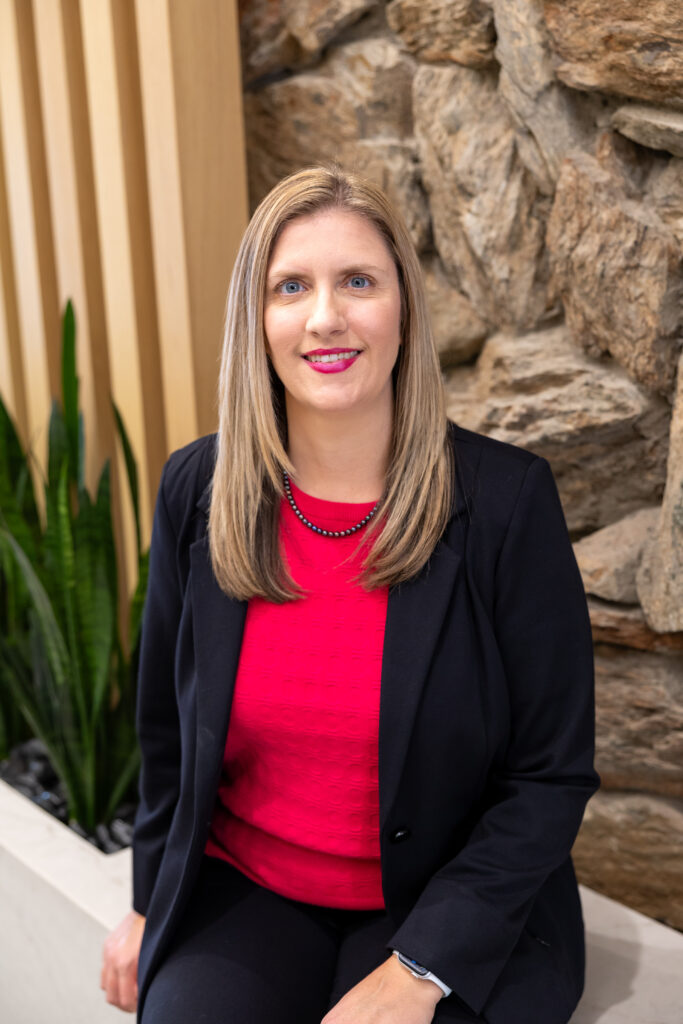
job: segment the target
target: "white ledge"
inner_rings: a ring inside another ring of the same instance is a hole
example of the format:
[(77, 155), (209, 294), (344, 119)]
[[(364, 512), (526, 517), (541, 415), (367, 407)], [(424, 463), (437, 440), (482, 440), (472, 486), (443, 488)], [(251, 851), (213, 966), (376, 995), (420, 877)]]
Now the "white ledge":
[[(0, 937), (0, 983), (4, 1024), (121, 1024), (130, 1019), (105, 1003), (99, 984), (101, 945), (108, 931), (116, 925), (130, 907), (131, 850), (105, 855), (0, 780), (0, 902), (3, 920)], [(581, 892), (587, 935), (587, 981), (585, 994), (571, 1024), (681, 1024), (683, 935), (582, 886)]]

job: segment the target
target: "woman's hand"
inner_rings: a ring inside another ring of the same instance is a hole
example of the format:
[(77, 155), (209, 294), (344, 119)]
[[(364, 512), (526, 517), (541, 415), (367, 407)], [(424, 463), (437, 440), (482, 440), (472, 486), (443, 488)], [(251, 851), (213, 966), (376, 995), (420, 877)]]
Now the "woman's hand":
[(436, 1005), (444, 993), (432, 980), (416, 978), (392, 956), (345, 994), (342, 998), (324, 1017), (321, 1024), (432, 1024)]
[(125, 1011), (134, 1012), (137, 1005), (137, 971), (139, 954), (145, 923), (145, 917), (131, 910), (108, 936), (104, 944), (100, 986), (106, 993), (107, 1002)]

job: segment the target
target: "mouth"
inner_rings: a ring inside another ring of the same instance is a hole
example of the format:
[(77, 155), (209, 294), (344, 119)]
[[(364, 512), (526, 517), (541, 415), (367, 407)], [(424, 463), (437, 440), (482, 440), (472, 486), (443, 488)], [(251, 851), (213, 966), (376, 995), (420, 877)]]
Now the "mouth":
[(318, 350), (304, 354), (304, 358), (307, 362), (326, 364), (353, 359), (360, 355), (360, 350), (350, 349), (334, 349), (330, 350)]
[(329, 350), (320, 350), (309, 352), (303, 355), (304, 360), (318, 373), (339, 373), (349, 369), (360, 355), (362, 351), (355, 349), (333, 349)]

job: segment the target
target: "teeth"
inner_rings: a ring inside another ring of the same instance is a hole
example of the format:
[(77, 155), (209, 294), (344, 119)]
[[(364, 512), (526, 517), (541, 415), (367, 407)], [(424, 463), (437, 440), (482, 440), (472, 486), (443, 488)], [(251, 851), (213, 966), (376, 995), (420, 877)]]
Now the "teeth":
[(345, 359), (349, 359), (360, 354), (360, 350), (353, 350), (348, 352), (333, 354), (317, 355), (310, 355), (304, 356), (308, 361), (325, 363), (334, 362)]

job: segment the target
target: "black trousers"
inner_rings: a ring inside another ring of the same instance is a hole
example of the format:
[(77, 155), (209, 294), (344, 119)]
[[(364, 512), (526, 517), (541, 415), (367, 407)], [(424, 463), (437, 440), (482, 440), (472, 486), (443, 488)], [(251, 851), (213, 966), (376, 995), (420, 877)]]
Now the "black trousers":
[[(350, 989), (391, 955), (385, 945), (396, 929), (384, 911), (361, 911), (324, 908), (284, 898), (254, 883), (231, 865), (205, 856), (192, 899), (165, 958), (151, 982), (143, 1009), (142, 1024), (319, 1024), (325, 1014)], [(439, 1001), (433, 1022), (483, 1022), (453, 995)]]

